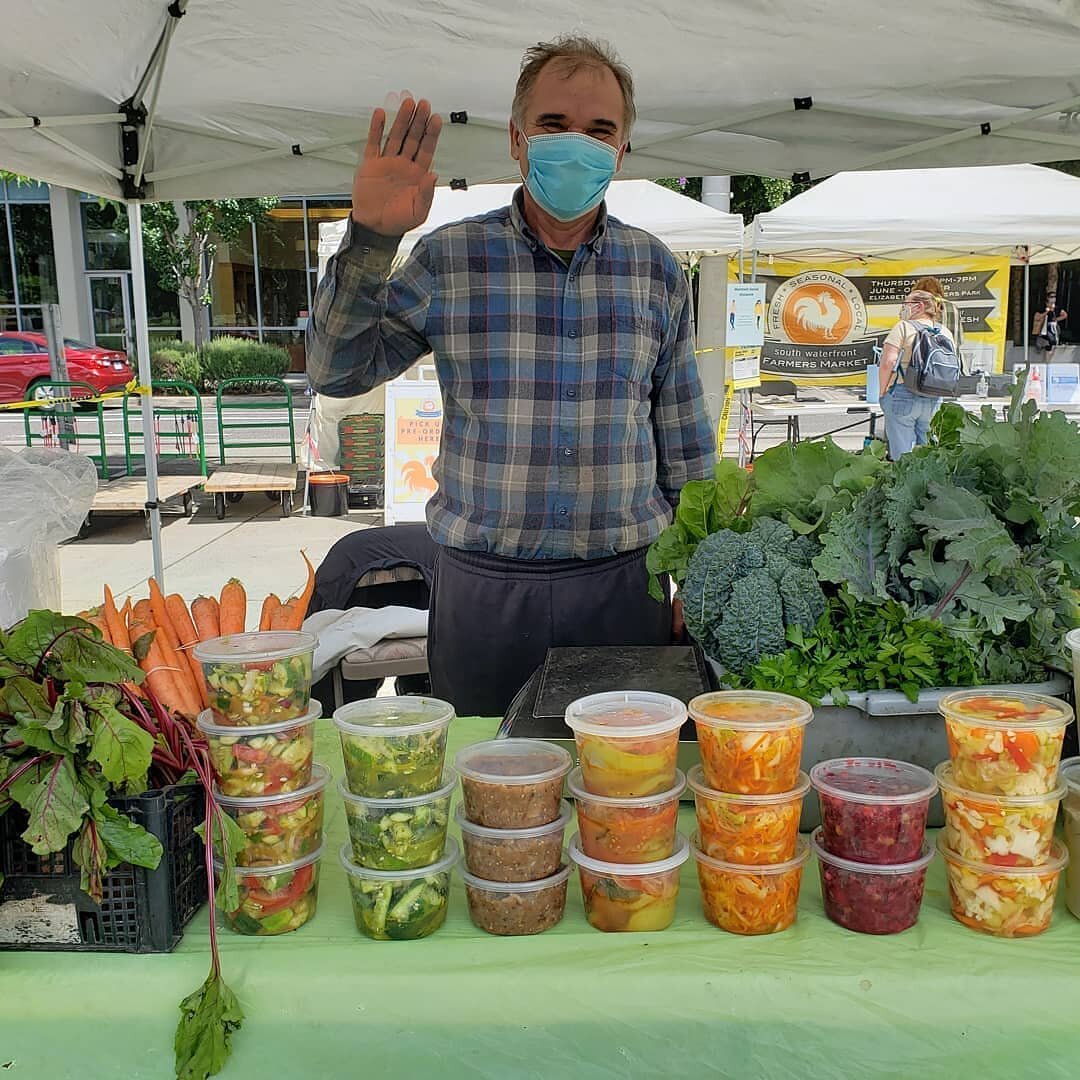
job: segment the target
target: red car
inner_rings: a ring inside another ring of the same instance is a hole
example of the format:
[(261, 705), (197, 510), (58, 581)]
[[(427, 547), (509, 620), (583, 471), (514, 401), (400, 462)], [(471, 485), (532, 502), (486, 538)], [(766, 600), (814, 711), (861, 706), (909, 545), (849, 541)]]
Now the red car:
[[(50, 367), (45, 334), (29, 331), (2, 331), (0, 335), (0, 402), (12, 402), (50, 397)], [(98, 347), (70, 339), (65, 339), (65, 353), (70, 381), (87, 383), (100, 393), (120, 389), (133, 379), (134, 373), (123, 352)], [(73, 397), (87, 396), (87, 391), (73, 390)]]

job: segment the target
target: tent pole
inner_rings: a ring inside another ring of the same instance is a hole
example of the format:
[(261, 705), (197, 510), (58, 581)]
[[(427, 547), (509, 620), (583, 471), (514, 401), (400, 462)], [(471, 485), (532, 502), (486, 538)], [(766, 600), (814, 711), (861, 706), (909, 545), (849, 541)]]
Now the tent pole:
[[(127, 206), (129, 229), (129, 241), (134, 299), (139, 384), (149, 389), (152, 383), (142, 231), (141, 203), (131, 201)], [(161, 541), (161, 519), (158, 504), (158, 481), (156, 448), (153, 437), (154, 419), (152, 394), (146, 393), (141, 396), (144, 450), (147, 486), (147, 509), (149, 513), (154, 576), (164, 591), (165, 585)]]
[(1023, 316), (1024, 322), (1023, 333), (1024, 365), (1030, 364), (1029, 349), (1029, 336), (1031, 323), (1030, 308), (1030, 262), (1029, 253), (1026, 253), (1024, 268), (1024, 295)]

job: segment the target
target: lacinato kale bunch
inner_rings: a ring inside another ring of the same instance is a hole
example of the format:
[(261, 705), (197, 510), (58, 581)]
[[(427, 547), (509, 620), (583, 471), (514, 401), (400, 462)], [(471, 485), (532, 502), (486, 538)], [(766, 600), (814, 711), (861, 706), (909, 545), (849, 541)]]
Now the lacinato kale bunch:
[(766, 517), (755, 519), (748, 533), (737, 533), (724, 528), (700, 541), (691, 557), (681, 591), (687, 628), (706, 653), (730, 672), (742, 673), (763, 657), (781, 653), (787, 648), (787, 628), (798, 627), (809, 633), (825, 610), (826, 600), (810, 562), (820, 549), (815, 541), (805, 536), (796, 536), (788, 524)]

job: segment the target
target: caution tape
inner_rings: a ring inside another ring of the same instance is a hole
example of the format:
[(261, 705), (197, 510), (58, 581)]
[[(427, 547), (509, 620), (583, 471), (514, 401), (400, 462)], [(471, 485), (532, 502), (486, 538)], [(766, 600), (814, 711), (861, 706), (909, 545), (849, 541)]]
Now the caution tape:
[(729, 382), (725, 385), (725, 392), (717, 432), (717, 455), (718, 459), (723, 457), (726, 438), (729, 425), (731, 410), (735, 394), (735, 389), (733, 383)]
[(43, 399), (0, 404), (0, 411), (8, 411), (38, 409), (48, 409), (57, 405), (70, 404), (89, 404), (122, 398), (132, 395), (146, 396), (152, 393), (151, 388), (133, 380), (127, 384), (123, 390), (106, 392), (102, 394), (73, 397), (54, 397)]

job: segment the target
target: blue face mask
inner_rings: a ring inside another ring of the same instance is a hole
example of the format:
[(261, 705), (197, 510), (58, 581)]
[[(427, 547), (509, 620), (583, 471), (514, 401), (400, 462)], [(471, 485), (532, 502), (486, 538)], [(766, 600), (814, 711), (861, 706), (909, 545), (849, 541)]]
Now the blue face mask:
[(526, 188), (540, 207), (558, 221), (572, 221), (588, 213), (600, 204), (614, 175), (618, 156), (618, 149), (583, 134), (570, 132), (559, 132), (528, 137), (523, 135), (528, 147), (528, 173), (524, 180)]

